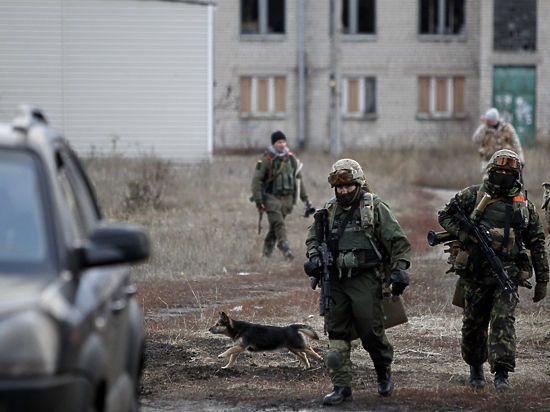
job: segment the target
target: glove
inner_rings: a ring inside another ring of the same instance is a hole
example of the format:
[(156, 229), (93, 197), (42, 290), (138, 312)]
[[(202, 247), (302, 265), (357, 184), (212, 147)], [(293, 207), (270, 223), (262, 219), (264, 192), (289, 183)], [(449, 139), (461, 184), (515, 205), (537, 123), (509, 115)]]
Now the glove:
[(395, 270), (391, 273), (388, 284), (391, 284), (392, 295), (397, 296), (402, 294), (405, 289), (409, 285), (410, 279), (409, 281), (409, 276), (406, 271), (402, 270)]
[(547, 282), (537, 282), (535, 286), (533, 301), (534, 303), (541, 301), (546, 296), (547, 292)]
[(305, 262), (304, 265), (304, 270), (306, 274), (310, 277), (313, 277), (319, 279), (320, 277), (320, 273), (319, 268), (322, 266), (320, 258), (318, 255), (313, 255), (315, 256), (310, 257), (309, 261)]

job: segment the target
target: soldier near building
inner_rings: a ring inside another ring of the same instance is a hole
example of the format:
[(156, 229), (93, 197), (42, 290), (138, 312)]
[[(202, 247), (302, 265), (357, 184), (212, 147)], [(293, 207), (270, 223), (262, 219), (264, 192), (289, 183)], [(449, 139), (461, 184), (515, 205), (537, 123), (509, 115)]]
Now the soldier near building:
[(252, 180), (252, 196), (259, 213), (265, 212), (268, 218), (269, 230), (264, 240), (263, 255), (267, 257), (271, 257), (275, 244), (285, 258), (290, 260), (294, 257), (288, 241), (284, 218), (290, 213), (299, 197), (308, 208), (310, 205), (301, 174), (302, 163), (288, 150), (286, 136), (280, 131), (276, 131), (271, 136), (271, 144), (256, 165)]
[[(536, 283), (533, 301), (538, 302), (546, 296), (549, 273), (543, 227), (535, 206), (527, 199), (521, 180), (521, 166), (519, 156), (512, 151), (504, 149), (496, 152), (491, 158), (487, 167), (487, 176), (482, 184), (463, 189), (438, 213), (439, 222), (446, 231), (462, 243), (456, 258), (454, 269), (461, 278), (464, 298), (461, 351), (463, 359), (470, 367), (469, 383), (478, 389), (486, 384), (482, 365), (488, 360), (496, 389), (509, 390), (508, 374), (515, 369), (516, 338), (514, 324), (514, 313), (517, 303), (517, 290), (519, 286), (531, 287), (529, 280), (534, 269)], [(473, 228), (486, 234), (490, 240), (488, 250), (492, 250), (504, 268), (511, 287), (504, 288), (500, 285), (487, 255), (481, 252), (482, 248)], [(463, 214), (455, 212), (460, 209)]]
[(482, 123), (475, 132), (472, 137), (473, 142), (480, 144), (479, 153), (481, 161), (481, 174), (485, 173), (487, 165), (493, 154), (498, 150), (507, 149), (511, 150), (517, 154), (523, 166), (524, 160), (521, 144), (518, 136), (512, 124), (508, 123), (501, 119), (497, 108), (490, 108), (480, 119)]
[[(386, 204), (376, 195), (370, 192), (362, 169), (356, 161), (349, 159), (341, 159), (334, 164), (328, 179), (331, 186), (335, 188), (335, 197), (328, 201), (318, 213), (324, 212), (326, 227), (321, 228), (326, 235), (331, 264), (326, 274), (329, 278), (329, 310), (324, 313), (329, 340), (329, 346), (325, 360), (334, 389), (323, 400), (323, 404), (334, 405), (351, 398), (352, 368), (350, 357), (350, 342), (358, 337), (373, 361), (378, 380), (378, 393), (387, 397), (392, 391), (391, 365), (393, 358), (393, 348), (386, 335), (384, 327), (383, 296), (383, 284), (391, 285), (393, 295), (399, 296), (410, 282), (406, 270), (410, 265), (410, 244), (404, 232)], [(320, 260), (324, 259), (321, 252), (323, 243), (318, 235), (319, 229), (313, 225), (308, 230), (306, 241), (308, 261), (305, 265), (311, 268), (325, 267)], [(307, 274), (318, 277), (320, 271), (312, 270)], [(391, 274), (386, 280), (385, 273)]]

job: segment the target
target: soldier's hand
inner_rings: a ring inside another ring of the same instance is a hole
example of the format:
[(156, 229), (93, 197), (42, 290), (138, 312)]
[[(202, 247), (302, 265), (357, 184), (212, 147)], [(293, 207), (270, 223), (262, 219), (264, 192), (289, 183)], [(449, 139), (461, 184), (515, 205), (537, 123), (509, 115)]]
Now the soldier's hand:
[(394, 270), (391, 274), (389, 279), (389, 283), (391, 284), (392, 291), (392, 295), (397, 296), (402, 294), (407, 286), (409, 285), (410, 281), (409, 276), (407, 272), (403, 270)]
[(547, 282), (537, 282), (535, 286), (533, 301), (534, 303), (541, 301), (546, 296), (547, 292)]
[(304, 265), (304, 270), (309, 277), (318, 278), (316, 279), (320, 278), (320, 273), (319, 269), (321, 266), (321, 261), (318, 255), (313, 255), (315, 256), (310, 257), (309, 261), (305, 262)]

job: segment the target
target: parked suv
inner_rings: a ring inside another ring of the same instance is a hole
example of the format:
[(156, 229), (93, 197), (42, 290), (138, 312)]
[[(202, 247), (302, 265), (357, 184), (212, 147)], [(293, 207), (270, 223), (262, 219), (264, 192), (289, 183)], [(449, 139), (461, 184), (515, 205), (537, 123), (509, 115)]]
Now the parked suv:
[(49, 127), (42, 112), (27, 106), (11, 124), (0, 124), (0, 411), (70, 411), (125, 412), (138, 410), (137, 395), (143, 356), (144, 332), (142, 315), (135, 298), (136, 287), (131, 283), (128, 264), (149, 256), (148, 238), (142, 229), (136, 225), (112, 223), (103, 220), (91, 185), (77, 157), (65, 139)]

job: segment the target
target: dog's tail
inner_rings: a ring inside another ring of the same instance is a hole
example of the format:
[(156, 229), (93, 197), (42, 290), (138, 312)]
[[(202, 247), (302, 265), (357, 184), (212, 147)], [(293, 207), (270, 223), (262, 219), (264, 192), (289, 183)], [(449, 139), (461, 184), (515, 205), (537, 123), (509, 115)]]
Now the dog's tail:
[(319, 336), (318, 335), (313, 328), (307, 325), (301, 324), (292, 324), (291, 327), (303, 333), (307, 336), (312, 339), (319, 340)]

